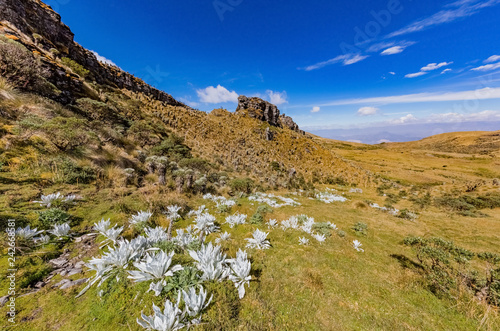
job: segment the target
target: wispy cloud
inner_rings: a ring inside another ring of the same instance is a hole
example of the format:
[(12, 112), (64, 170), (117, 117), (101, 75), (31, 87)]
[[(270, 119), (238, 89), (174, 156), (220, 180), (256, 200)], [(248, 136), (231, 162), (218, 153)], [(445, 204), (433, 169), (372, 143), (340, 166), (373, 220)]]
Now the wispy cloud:
[(440, 73), (443, 74), (444, 74), (448, 72), (451, 72), (452, 70), (448, 68), (449, 69), (445, 69)]
[(500, 68), (500, 61), (499, 63), (483, 65), (484, 66), (477, 67), (470, 70), (474, 71), (489, 71), (494, 70)]
[[(404, 76), (407, 78), (414, 78), (425, 75), (426, 74), (431, 71), (433, 71), (446, 66), (453, 64), (453, 62), (442, 62), (440, 63), (431, 63), (425, 66), (420, 69), (420, 72), (415, 73), (411, 73)], [(445, 71), (441, 72), (444, 73)]]
[(398, 54), (403, 52), (405, 48), (401, 46), (395, 46), (388, 48), (381, 52), (381, 55), (391, 55)]
[(458, 101), (473, 100), (500, 99), (500, 88), (492, 88), (489, 87), (485, 88), (473, 90), (455, 92), (435, 93), (424, 93), (401, 95), (379, 97), (367, 98), (351, 99), (337, 100), (320, 105), (321, 107), (332, 106), (348, 105), (369, 104), (376, 105), (399, 104), (413, 103), (430, 102)]
[(319, 62), (315, 64), (308, 66), (304, 68), (298, 68), (307, 71), (317, 70), (326, 66), (338, 63), (343, 63), (343, 65), (349, 65), (354, 64), (363, 60), (369, 57), (368, 55), (354, 54), (347, 54), (343, 55), (340, 55), (336, 57), (326, 61)]
[(368, 116), (375, 115), (378, 113), (379, 109), (374, 107), (361, 107), (357, 112), (358, 115), (361, 116)]
[(199, 98), (201, 102), (206, 103), (213, 103), (213, 104), (229, 102), (234, 102), (234, 103), (238, 102), (238, 94), (234, 91), (229, 91), (224, 87), (220, 85), (216, 87), (210, 86), (204, 89), (200, 89), (196, 91)]
[(270, 102), (275, 105), (279, 105), (283, 104), (288, 103), (286, 91), (280, 92), (276, 92), (271, 90), (267, 90), (266, 92), (269, 97)]
[(431, 71), (436, 70), (443, 67), (448, 66), (454, 63), (452, 62), (442, 62), (440, 63), (431, 63), (421, 68), (421, 71)]
[(412, 73), (405, 75), (405, 78), (414, 78), (425, 75), (426, 74), (428, 73), (424, 72), (418, 72), (416, 73)]
[(417, 121), (417, 119), (414, 115), (410, 114), (407, 115), (400, 118), (396, 119), (390, 121), (391, 124), (404, 124), (413, 123)]
[(486, 63), (491, 63), (500, 61), (500, 55), (493, 55), (491, 56), (487, 59), (482, 62)]
[(99, 62), (110, 65), (115, 66), (117, 66), (114, 62), (100, 55), (96, 52), (91, 50), (91, 51), (96, 57)]
[(320, 111), (320, 107), (316, 106), (314, 106), (311, 111), (311, 113), (316, 113)]
[(424, 30), (431, 27), (452, 22), (465, 17), (471, 16), (477, 13), (482, 9), (496, 5), (500, 3), (500, 0), (489, 0), (485, 1), (477, 0), (460, 0), (452, 3), (446, 6), (447, 8), (436, 13), (429, 17), (414, 22), (407, 26), (388, 35), (388, 38), (398, 37), (399, 36)]

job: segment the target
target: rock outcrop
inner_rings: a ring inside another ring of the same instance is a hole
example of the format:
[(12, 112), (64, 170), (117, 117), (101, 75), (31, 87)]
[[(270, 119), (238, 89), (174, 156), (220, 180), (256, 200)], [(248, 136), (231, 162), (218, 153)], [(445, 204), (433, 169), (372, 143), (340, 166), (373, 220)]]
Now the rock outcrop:
[(85, 88), (82, 83), (77, 81), (76, 77), (71, 77), (59, 64), (57, 59), (63, 57), (72, 59), (89, 71), (88, 79), (102, 85), (108, 85), (115, 88), (126, 89), (135, 92), (141, 92), (170, 105), (191, 108), (176, 100), (172, 96), (149, 85), (140, 79), (114, 66), (99, 62), (94, 54), (74, 41), (74, 36), (69, 27), (62, 23), (60, 15), (53, 11), (51, 7), (38, 0), (0, 0), (0, 33), (5, 35), (21, 43), (34, 53), (39, 55), (43, 64), (49, 75), (48, 80), (60, 90), (62, 95), (55, 99), (61, 102), (68, 103), (85, 94)]
[(241, 95), (238, 99), (238, 105), (235, 113), (241, 115), (245, 115), (268, 123), (273, 126), (278, 127), (287, 128), (300, 133), (304, 133), (293, 120), (291, 117), (281, 114), (277, 106), (269, 102), (256, 97), (248, 97)]

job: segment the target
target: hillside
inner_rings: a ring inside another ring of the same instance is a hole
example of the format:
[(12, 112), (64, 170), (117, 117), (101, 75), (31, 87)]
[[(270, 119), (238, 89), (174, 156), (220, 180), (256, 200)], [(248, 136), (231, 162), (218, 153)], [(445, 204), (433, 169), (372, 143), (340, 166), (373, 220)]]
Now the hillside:
[(498, 132), (451, 133), (409, 143), (369, 145), (325, 139), (302, 131), (293, 119), (281, 113), (278, 107), (261, 99), (241, 96), (235, 112), (217, 108), (209, 113), (193, 109), (118, 68), (97, 61), (96, 56), (74, 42), (72, 32), (52, 9), (39, 0), (0, 0), (0, 293), (0, 326), (7, 330), (285, 330), (500, 330), (500, 186)]

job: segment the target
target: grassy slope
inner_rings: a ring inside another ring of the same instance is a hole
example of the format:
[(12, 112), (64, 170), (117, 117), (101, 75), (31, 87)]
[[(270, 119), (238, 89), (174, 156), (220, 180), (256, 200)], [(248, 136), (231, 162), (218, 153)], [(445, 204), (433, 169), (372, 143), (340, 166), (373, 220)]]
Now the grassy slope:
[[(343, 330), (347, 329), (470, 330), (479, 328), (478, 318), (468, 318), (450, 302), (439, 299), (421, 287), (417, 277), (412, 271), (402, 268), (393, 254), (413, 256), (400, 242), (406, 234), (443, 236), (477, 252), (486, 249), (499, 253), (500, 214), (496, 211), (491, 211), (492, 218), (474, 219), (455, 216), (432, 209), (423, 213), (416, 223), (405, 221), (372, 209), (356, 209), (353, 202), (367, 198), (379, 203), (384, 203), (372, 189), (362, 194), (352, 194), (349, 202), (329, 204), (300, 197), (301, 206), (276, 209), (271, 216), (281, 220), (293, 215), (305, 213), (319, 221), (332, 221), (348, 233), (345, 239), (334, 235), (322, 245), (315, 243), (308, 247), (298, 246), (298, 238), (303, 232), (272, 230), (269, 236), (274, 247), (268, 251), (251, 253), (254, 269), (262, 269), (259, 277), (251, 286), (242, 302), (239, 324), (244, 329), (304, 329)], [(154, 298), (150, 295), (136, 295), (141, 287), (125, 288), (117, 286), (101, 300), (93, 289), (82, 298), (74, 298), (79, 289), (64, 291), (46, 288), (37, 294), (18, 299), (20, 325), (13, 330), (96, 330), (125, 329), (138, 330), (135, 320), (141, 310), (149, 312), (150, 303)], [(90, 189), (81, 187), (83, 194), (88, 197), (87, 201), (79, 204), (71, 213), (83, 216), (82, 229), (101, 217), (110, 217), (119, 223), (124, 222), (128, 214), (113, 210), (119, 203), (130, 204), (132, 209), (147, 208), (144, 192), (119, 192), (109, 189), (93, 195)], [(245, 225), (233, 230), (224, 225), (222, 229), (233, 233), (234, 241), (227, 247), (230, 255), (234, 255), (236, 248), (244, 245), (243, 238), (248, 237), (256, 226)], [(358, 220), (367, 223), (369, 228), (367, 237), (358, 237), (350, 229)], [(249, 214), (258, 207), (243, 199), (237, 210)], [(355, 237), (362, 242), (366, 253), (356, 253), (349, 244)], [(489, 320), (491, 330), (498, 328), (498, 320)], [(206, 202), (195, 199), (193, 206)], [(183, 221), (179, 226), (186, 226), (189, 221)]]

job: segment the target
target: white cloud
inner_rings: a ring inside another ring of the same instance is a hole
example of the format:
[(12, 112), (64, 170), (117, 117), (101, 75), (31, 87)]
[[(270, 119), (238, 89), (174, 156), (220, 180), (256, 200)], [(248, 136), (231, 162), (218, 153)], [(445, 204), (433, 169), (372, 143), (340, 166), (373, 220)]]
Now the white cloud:
[(395, 72), (389, 72), (389, 74), (393, 75), (397, 75), (396, 74)]
[(357, 112), (358, 115), (361, 116), (368, 116), (375, 115), (378, 113), (379, 109), (374, 107), (361, 107), (363, 108), (359, 108), (359, 109)]
[(320, 107), (316, 106), (314, 106), (311, 111), (311, 113), (316, 113), (320, 111)]
[(424, 75), (428, 72), (431, 71), (436, 70), (443, 67), (448, 66), (451, 64), (453, 64), (453, 62), (443, 62), (439, 63), (431, 63), (425, 66), (420, 69), (420, 72), (415, 73), (411, 73), (404, 76), (407, 78), (413, 78), (418, 77)]
[(494, 70), (500, 68), (500, 61), (499, 63), (483, 65), (484, 66), (477, 67), (470, 70), (474, 71), (489, 71)]
[(441, 114), (433, 114), (428, 117), (423, 119), (425, 123), (446, 123), (465, 122), (496, 121), (500, 121), (500, 111), (485, 110), (487, 111), (483, 111), (475, 113), (459, 113), (453, 112)]
[(398, 54), (403, 52), (405, 48), (401, 46), (395, 46), (388, 48), (381, 52), (381, 55), (391, 55)]
[(365, 104), (376, 104), (376, 105), (416, 103), (425, 102), (461, 101), (472, 100), (500, 99), (500, 88), (493, 88), (487, 87), (482, 89), (454, 92), (430, 93), (424, 93), (401, 95), (379, 97), (352, 99), (336, 100), (329, 103), (318, 105), (323, 107), (330, 106)]
[(196, 91), (199, 98), (201, 102), (206, 103), (215, 103), (213, 104), (220, 103), (231, 102), (238, 103), (238, 94), (234, 91), (230, 91), (220, 85), (216, 87), (210, 86), (204, 89), (199, 89)]
[(326, 66), (342, 62), (344, 66), (353, 64), (361, 61), (369, 57), (370, 56), (365, 55), (355, 54), (347, 54), (343, 55), (340, 55), (336, 57), (326, 61), (316, 63), (316, 64), (308, 66), (304, 68), (299, 68), (306, 71), (310, 71), (322, 68)]
[(449, 69), (445, 69), (440, 73), (443, 74), (444, 74), (448, 72), (451, 72), (452, 70), (448, 68)]
[(431, 63), (421, 68), (421, 71), (431, 71), (436, 70), (442, 67), (448, 66), (454, 63), (452, 62), (442, 62), (440, 63)]
[(417, 118), (411, 114), (409, 114), (407, 115), (402, 117), (398, 119), (391, 120), (390, 123), (395, 124), (404, 124), (413, 123), (417, 121)]
[(500, 55), (493, 55), (491, 56), (487, 59), (482, 62), (486, 63), (491, 63), (496, 62), (500, 60)]
[(269, 97), (271, 103), (275, 105), (279, 105), (283, 104), (288, 103), (287, 99), (287, 95), (286, 91), (280, 92), (275, 92), (271, 90), (267, 90), (266, 92)]
[(99, 62), (110, 65), (115, 66), (117, 66), (114, 62), (100, 55), (96, 52), (91, 50), (91, 51), (96, 57)]
[(426, 74), (426, 72), (424, 72), (420, 71), (422, 72), (412, 73), (405, 75), (405, 78), (415, 78)]
[(474, 15), (482, 9), (496, 5), (500, 2), (500, 0), (462, 0), (449, 4), (447, 9), (442, 10), (429, 17), (419, 20), (399, 30), (392, 33), (388, 37), (390, 38), (416, 32), (421, 31), (434, 26), (452, 22), (458, 19)]

